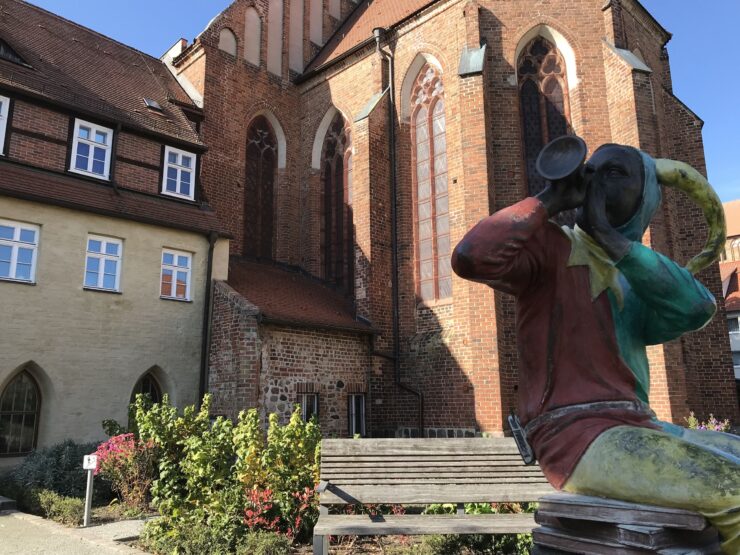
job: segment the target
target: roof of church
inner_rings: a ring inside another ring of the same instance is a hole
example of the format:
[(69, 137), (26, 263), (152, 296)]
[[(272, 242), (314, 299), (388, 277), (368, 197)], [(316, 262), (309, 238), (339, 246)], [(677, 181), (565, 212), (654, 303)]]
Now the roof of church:
[(213, 211), (205, 207), (120, 188), (116, 189), (108, 184), (97, 183), (0, 159), (0, 194), (130, 220), (205, 234), (214, 231), (223, 236), (228, 236)]
[(250, 302), (259, 308), (264, 321), (278, 324), (321, 327), (368, 333), (375, 333), (368, 324), (357, 320), (351, 303), (342, 295), (317, 279), (297, 270), (267, 262), (263, 263), (239, 257), (232, 256), (230, 260), (228, 284)]
[[(20, 0), (5, 0), (0, 8), (0, 37), (25, 63), (17, 63), (0, 58), (0, 85), (80, 111), (81, 115), (92, 114), (133, 128), (171, 137), (193, 144), (202, 144), (191, 123), (175, 103), (198, 109), (166, 67), (162, 61), (54, 14)], [(163, 108), (162, 112), (147, 108), (143, 98), (153, 99)]]
[(387, 28), (395, 26), (424, 8), (433, 4), (438, 0), (362, 0), (339, 27), (309, 64), (305, 71), (307, 73), (320, 67), (342, 55), (366, 41), (373, 39), (373, 29), (380, 27)]

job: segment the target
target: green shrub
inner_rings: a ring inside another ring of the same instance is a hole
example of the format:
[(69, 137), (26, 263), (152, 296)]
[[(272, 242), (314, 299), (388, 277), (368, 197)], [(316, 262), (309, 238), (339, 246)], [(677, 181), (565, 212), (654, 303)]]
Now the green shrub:
[[(86, 471), (82, 469), (83, 457), (96, 451), (97, 443), (88, 443), (80, 444), (67, 440), (53, 446), (35, 451), (28, 455), (20, 465), (10, 473), (9, 479), (23, 488), (39, 488), (51, 490), (63, 496), (78, 497), (84, 497), (86, 485)], [(108, 502), (112, 497), (110, 487), (101, 481), (97, 481), (95, 486), (96, 498), (99, 502)]]
[(151, 487), (153, 503), (163, 517), (148, 533), (150, 549), (168, 552), (167, 544), (180, 542), (174, 537), (179, 529), (187, 536), (186, 545), (196, 545), (212, 531), (226, 551), (233, 552), (239, 540), (250, 530), (265, 530), (286, 535), (289, 540), (309, 537), (318, 514), (318, 503), (314, 488), (318, 478), (318, 450), (321, 434), (316, 422), (304, 423), (297, 409), (286, 426), (280, 425), (276, 415), (271, 415), (266, 436), (256, 409), (241, 413), (236, 424), (220, 416), (212, 422), (209, 415), (210, 396), (206, 396), (199, 410), (188, 406), (180, 415), (165, 396), (161, 403), (148, 405), (140, 395), (135, 401), (135, 418), (140, 440), (152, 446), (158, 474)]
[(236, 551), (237, 555), (287, 555), (290, 553), (291, 543), (287, 537), (279, 534), (260, 530), (260, 531), (249, 532), (238, 542)]
[(84, 516), (84, 500), (79, 498), (62, 496), (52, 491), (46, 490), (42, 490), (38, 492), (38, 499), (42, 512), (45, 517), (60, 523), (70, 526), (78, 526), (82, 524)]
[(221, 535), (220, 530), (201, 521), (180, 519), (175, 521), (165, 518), (146, 522), (140, 537), (140, 542), (146, 550), (158, 555), (225, 555), (234, 553), (233, 544), (229, 539)]
[(42, 489), (33, 487), (26, 487), (19, 484), (6, 475), (0, 478), (0, 495), (15, 500), (19, 510), (25, 512), (38, 515), (44, 515), (39, 504), (38, 494)]

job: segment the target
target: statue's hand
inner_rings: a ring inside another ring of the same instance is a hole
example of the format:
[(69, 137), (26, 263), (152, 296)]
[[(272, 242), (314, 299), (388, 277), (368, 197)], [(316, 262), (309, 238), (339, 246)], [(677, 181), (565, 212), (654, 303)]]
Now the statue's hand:
[(545, 206), (550, 217), (551, 217), (563, 211), (573, 209), (582, 206), (586, 197), (588, 185), (587, 179), (573, 179), (571, 180), (561, 180), (550, 182), (548, 186), (540, 193), (536, 196)]
[(606, 209), (606, 193), (603, 187), (595, 184), (592, 186), (588, 187), (584, 207), (588, 227), (587, 231), (614, 261), (619, 261), (631, 249), (631, 241), (620, 234), (611, 224), (608, 219)]

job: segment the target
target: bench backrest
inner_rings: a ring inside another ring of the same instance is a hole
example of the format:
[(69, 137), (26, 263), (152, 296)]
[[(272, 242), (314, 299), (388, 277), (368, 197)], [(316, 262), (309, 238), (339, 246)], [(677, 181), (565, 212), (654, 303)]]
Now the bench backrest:
[(322, 441), (321, 458), (321, 479), (330, 483), (328, 489), (321, 494), (321, 504), (372, 503), (414, 504), (484, 502), (520, 502), (535, 501), (541, 496), (554, 491), (546, 480), (539, 467), (524, 465), (512, 438), (471, 438), (466, 439), (327, 439)]

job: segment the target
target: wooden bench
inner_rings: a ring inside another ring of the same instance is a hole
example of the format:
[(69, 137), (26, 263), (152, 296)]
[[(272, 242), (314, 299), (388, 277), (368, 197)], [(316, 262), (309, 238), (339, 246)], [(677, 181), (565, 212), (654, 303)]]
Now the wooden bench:
[[(538, 466), (525, 466), (512, 438), (472, 438), (468, 439), (370, 439), (322, 440), (321, 456), (320, 515), (314, 530), (314, 555), (327, 555), (329, 535), (389, 535), (530, 533), (536, 525), (532, 514), (501, 514), (479, 515), (465, 514), (464, 503), (521, 502), (536, 502), (540, 496), (554, 492)], [(329, 514), (329, 507), (335, 505), (372, 504), (424, 505), (437, 503), (449, 503), (457, 505), (457, 515), (387, 515), (373, 517), (366, 515)]]

